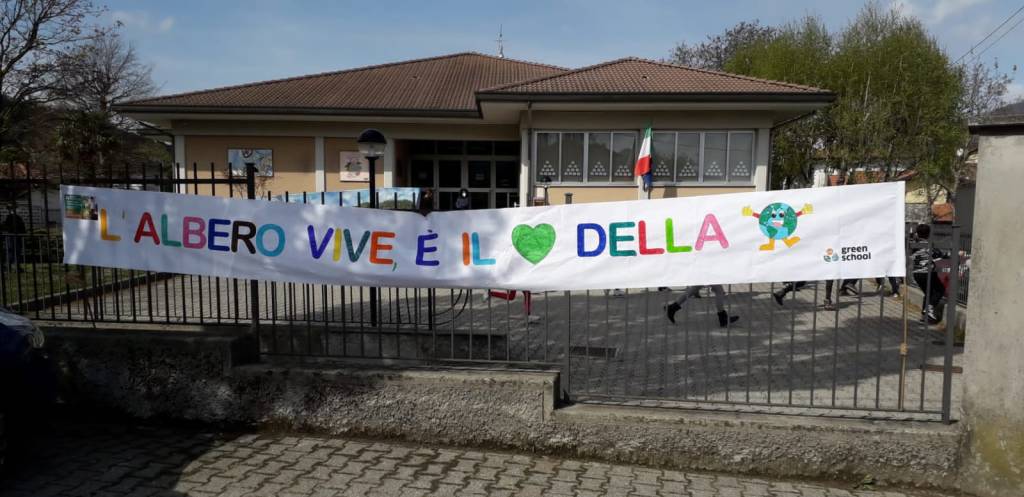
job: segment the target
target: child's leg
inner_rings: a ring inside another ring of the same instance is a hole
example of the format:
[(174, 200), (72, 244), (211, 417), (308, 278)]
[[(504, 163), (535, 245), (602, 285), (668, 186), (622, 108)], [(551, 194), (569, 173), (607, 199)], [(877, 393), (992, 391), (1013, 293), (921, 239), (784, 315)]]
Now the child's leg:
[(725, 312), (725, 292), (722, 285), (711, 285), (710, 287), (714, 295), (714, 300), (717, 311), (721, 312)]
[(693, 296), (697, 294), (703, 286), (698, 285), (694, 285), (685, 288), (681, 295), (675, 302), (676, 305), (681, 306), (685, 303), (688, 298)]

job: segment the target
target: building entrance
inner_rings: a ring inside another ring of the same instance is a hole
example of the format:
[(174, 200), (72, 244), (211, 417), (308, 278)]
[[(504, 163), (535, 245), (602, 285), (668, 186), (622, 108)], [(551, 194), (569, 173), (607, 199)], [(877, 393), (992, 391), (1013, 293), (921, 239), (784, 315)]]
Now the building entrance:
[(465, 188), (469, 194), (469, 209), (478, 209), (511, 207), (519, 205), (519, 141), (439, 141), (415, 140), (410, 143), (410, 159), (408, 163), (410, 186), (435, 190), (435, 210), (453, 210), (460, 191)]

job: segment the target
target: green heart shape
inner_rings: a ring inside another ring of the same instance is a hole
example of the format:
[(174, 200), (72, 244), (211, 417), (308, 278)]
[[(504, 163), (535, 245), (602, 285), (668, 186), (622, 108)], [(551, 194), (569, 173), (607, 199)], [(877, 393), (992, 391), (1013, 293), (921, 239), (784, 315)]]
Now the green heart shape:
[(517, 225), (513, 230), (511, 235), (513, 245), (522, 257), (533, 264), (537, 264), (546, 257), (553, 247), (556, 236), (554, 228), (549, 224), (544, 223), (533, 227), (523, 224)]

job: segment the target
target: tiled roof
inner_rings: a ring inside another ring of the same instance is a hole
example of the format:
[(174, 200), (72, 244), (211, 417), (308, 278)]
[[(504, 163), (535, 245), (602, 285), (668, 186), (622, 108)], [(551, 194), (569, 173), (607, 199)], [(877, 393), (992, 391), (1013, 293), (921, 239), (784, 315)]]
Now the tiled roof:
[(196, 108), (271, 109), (398, 111), (476, 111), (475, 90), (565, 72), (564, 68), (473, 53), (458, 53), (449, 55), (291, 78), (158, 97), (124, 103), (118, 108), (128, 111), (154, 107), (165, 108), (180, 107), (184, 110)]
[(116, 105), (115, 110), (130, 112), (284, 113), (341, 114), (478, 115), (477, 99), (501, 98), (624, 95), (657, 98), (696, 98), (707, 97), (727, 99), (802, 96), (818, 100), (831, 100), (831, 93), (817, 88), (698, 69), (634, 58), (621, 59), (576, 70), (473, 53), (460, 53), (449, 55), (359, 68), (144, 99)]
[(482, 94), (562, 95), (599, 94), (652, 94), (657, 95), (680, 94), (700, 95), (717, 94), (790, 94), (801, 95), (830, 94), (824, 89), (688, 67), (636, 58), (624, 58), (575, 70), (538, 77), (532, 80), (507, 84), (481, 90)]

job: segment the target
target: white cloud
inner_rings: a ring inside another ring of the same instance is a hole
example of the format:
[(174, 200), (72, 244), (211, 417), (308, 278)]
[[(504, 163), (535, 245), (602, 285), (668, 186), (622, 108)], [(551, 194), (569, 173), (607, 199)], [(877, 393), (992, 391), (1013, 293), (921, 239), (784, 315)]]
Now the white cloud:
[(1007, 85), (1007, 92), (1005, 96), (1004, 95), (1004, 100), (1009, 103), (1013, 103), (1024, 100), (1024, 83), (1013, 82)]
[(129, 29), (133, 29), (148, 33), (164, 33), (170, 31), (173, 27), (176, 20), (172, 17), (166, 17), (162, 19), (156, 20), (151, 19), (148, 13), (141, 11), (131, 11), (115, 10), (110, 14), (113, 21), (121, 24)]
[(175, 19), (172, 17), (167, 17), (158, 22), (157, 27), (158, 31), (162, 33), (170, 30), (174, 27)]
[(930, 2), (926, 5), (921, 2), (917, 2), (909, 0), (894, 0), (891, 4), (891, 8), (900, 12), (908, 16), (914, 16), (929, 24), (939, 24), (953, 16), (962, 12), (970, 8), (987, 2), (989, 0), (938, 0)]

